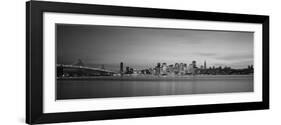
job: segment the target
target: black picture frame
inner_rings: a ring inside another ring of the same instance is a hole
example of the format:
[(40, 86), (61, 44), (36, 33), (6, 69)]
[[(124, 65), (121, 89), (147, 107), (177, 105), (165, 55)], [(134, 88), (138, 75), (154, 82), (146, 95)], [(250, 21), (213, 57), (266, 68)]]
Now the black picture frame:
[[(226, 13), (191, 11), (178, 10), (158, 9), (147, 8), (127, 7), (115, 6), (93, 5), (88, 4), (66, 3), (58, 2), (28, 1), (26, 4), (26, 123), (31, 124), (49, 123), (68, 122), (80, 121), (99, 120), (112, 119), (131, 118), (174, 115), (195, 114), (203, 113), (224, 112), (250, 110), (269, 109), (269, 16), (261, 15), (234, 14)], [(109, 15), (122, 16), (145, 17), (151, 18), (186, 19), (212, 21), (236, 22), (249, 23), (253, 23), (262, 24), (262, 46), (263, 44), (262, 53), (262, 71), (263, 69), (262, 78), (262, 102), (256, 102), (229, 103), (221, 104), (196, 105), (188, 106), (176, 106), (166, 107), (129, 109), (111, 110), (89, 111), (58, 113), (43, 113), (43, 49), (43, 12), (54, 12), (67, 13), (88, 14)]]

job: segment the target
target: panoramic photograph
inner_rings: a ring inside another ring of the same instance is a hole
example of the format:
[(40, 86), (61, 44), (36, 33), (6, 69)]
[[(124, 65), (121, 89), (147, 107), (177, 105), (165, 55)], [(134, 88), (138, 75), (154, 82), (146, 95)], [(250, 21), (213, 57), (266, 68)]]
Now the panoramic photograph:
[(68, 24), (56, 24), (56, 100), (77, 99), (106, 98), (131, 97), (186, 95), (209, 94), (243, 93), (241, 92), (254, 92), (254, 53), (254, 36), (253, 32), (228, 31), (204, 30), (162, 28), (142, 27), (115, 26)]

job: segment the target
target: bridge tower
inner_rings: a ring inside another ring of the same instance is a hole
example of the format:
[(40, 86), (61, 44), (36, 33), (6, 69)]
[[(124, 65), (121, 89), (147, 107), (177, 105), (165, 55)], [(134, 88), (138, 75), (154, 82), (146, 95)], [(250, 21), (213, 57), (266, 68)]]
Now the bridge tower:
[(78, 59), (77, 62), (74, 63), (75, 66), (85, 66), (81, 59)]

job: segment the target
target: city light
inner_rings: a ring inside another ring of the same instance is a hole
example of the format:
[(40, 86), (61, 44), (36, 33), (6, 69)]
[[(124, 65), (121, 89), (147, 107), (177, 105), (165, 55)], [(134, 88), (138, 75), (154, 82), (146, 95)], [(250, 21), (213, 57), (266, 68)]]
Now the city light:
[(209, 68), (207, 68), (207, 63), (208, 62), (204, 61), (204, 65), (198, 66), (197, 67), (197, 63), (194, 59), (190, 64), (186, 63), (178, 63), (170, 64), (164, 63), (166, 62), (160, 63), (161, 62), (156, 63), (154, 67), (147, 68), (143, 69), (137, 69), (133, 67), (127, 66), (126, 67), (126, 63), (120, 62), (120, 67), (119, 71), (112, 71), (108, 69), (106, 69), (104, 64), (101, 65), (101, 68), (86, 67), (82, 61), (78, 59), (78, 63), (77, 63), (73, 65), (66, 65), (58, 64), (57, 67), (57, 76), (60, 77), (67, 77), (100, 76), (150, 76), (167, 77), (167, 76), (171, 77), (178, 76), (176, 77), (185, 76), (206, 75), (252, 75), (254, 71), (253, 65), (247, 65), (249, 66), (242, 69), (232, 69), (231, 67), (225, 66), (224, 67), (220, 66), (214, 67), (216, 66), (209, 66)]
[(168, 64), (164, 62), (165, 63), (157, 63), (155, 67), (144, 69), (138, 70), (140, 69), (134, 69), (133, 67), (129, 67), (127, 66), (125, 71), (121, 70), (120, 69), (120, 73), (125, 75), (128, 74), (146, 75), (165, 76), (175, 76), (194, 75), (243, 75), (252, 74), (254, 70), (253, 67), (253, 65), (249, 65), (247, 68), (241, 69), (233, 69), (230, 67), (224, 66), (226, 67), (217, 66), (219, 67), (211, 66), (208, 69), (207, 67), (207, 63), (208, 62), (204, 61), (204, 67), (202, 64), (199, 68), (196, 64), (196, 62), (195, 60), (191, 62), (193, 63), (188, 64), (186, 63), (182, 63)]

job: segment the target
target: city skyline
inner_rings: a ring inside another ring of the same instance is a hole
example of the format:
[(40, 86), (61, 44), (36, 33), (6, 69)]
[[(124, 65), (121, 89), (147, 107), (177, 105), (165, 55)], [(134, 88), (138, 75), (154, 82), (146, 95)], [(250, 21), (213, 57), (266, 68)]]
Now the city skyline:
[(103, 64), (99, 68), (95, 67), (89, 67), (85, 65), (82, 61), (83, 60), (78, 60), (77, 64), (70, 65), (58, 64), (57, 67), (57, 75), (59, 78), (66, 77), (83, 77), (104, 76), (143, 76), (167, 76), (171, 77), (180, 76), (188, 76), (193, 75), (191, 76), (200, 75), (252, 75), (254, 71), (254, 66), (252, 65), (248, 65), (247, 68), (237, 69), (232, 69), (231, 67), (225, 66), (226, 67), (218, 66), (220, 67), (210, 66), (208, 69), (206, 61), (204, 61), (204, 65), (197, 65), (196, 61), (194, 59), (191, 64), (183, 63), (168, 64), (164, 62), (162, 63), (158, 62), (154, 67), (148, 67), (144, 69), (137, 69), (134, 67), (127, 66), (122, 62), (120, 62), (119, 69), (119, 71), (112, 71), (111, 69), (107, 69)]
[[(202, 63), (199, 63), (195, 60), (192, 61), (187, 63), (183, 62), (178, 62), (171, 64), (169, 64), (165, 62), (158, 62), (153, 65), (151, 66), (153, 67), (146, 67), (138, 68), (134, 67), (131, 65), (129, 65), (124, 62), (120, 62), (119, 64), (116, 64), (116, 67), (115, 71), (120, 71), (120, 64), (122, 63), (122, 66), (125, 67), (129, 67), (134, 69), (135, 70), (140, 70), (152, 68), (156, 65), (158, 64), (162, 64), (161, 65), (165, 63), (167, 66), (171, 65), (175, 66), (173, 65), (182, 64), (189, 65), (193, 63), (194, 62), (196, 63), (196, 67), (200, 69), (204, 69), (221, 68), (226, 68), (224, 67), (235, 69), (244, 69), (249, 67), (247, 66), (253, 66), (252, 64), (244, 66), (245, 67), (239, 68), (232, 68), (231, 66), (223, 65), (216, 65), (218, 66), (212, 65), (207, 65), (207, 61), (206, 60)], [(75, 60), (77, 61), (71, 64), (65, 64), (68, 65), (79, 66), (86, 67), (90, 67), (92, 66), (92, 68), (111, 69), (106, 67), (108, 66), (104, 64), (96, 64), (95, 66), (87, 64), (85, 64), (81, 59), (77, 59), (79, 60)], [(60, 65), (64, 65), (62, 64), (57, 64)]]
[(152, 67), (159, 62), (165, 62), (169, 64), (182, 63), (189, 63), (195, 60), (197, 61), (199, 66), (204, 65), (204, 61), (208, 60), (208, 66), (229, 66), (233, 68), (245, 68), (249, 65), (253, 65), (253, 33), (249, 32), (210, 31), (196, 30), (169, 29), (149, 28), (124, 27), (116, 26), (77, 25), (76, 25), (57, 24), (57, 64), (72, 64), (79, 59), (83, 60), (87, 65), (95, 67), (102, 65), (115, 70), (119, 68), (119, 63), (123, 62), (127, 65), (142, 69)]

